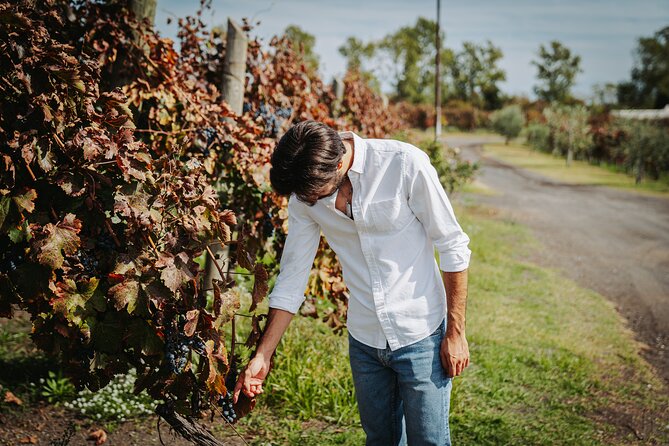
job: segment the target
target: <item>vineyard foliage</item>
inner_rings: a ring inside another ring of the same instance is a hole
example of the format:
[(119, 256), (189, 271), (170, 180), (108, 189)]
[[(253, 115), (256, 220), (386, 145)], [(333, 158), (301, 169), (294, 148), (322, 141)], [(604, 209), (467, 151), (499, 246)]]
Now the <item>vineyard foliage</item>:
[[(262, 317), (256, 307), (266, 296), (270, 270), (257, 260), (267, 252), (279, 257), (286, 227), (286, 198), (273, 195), (268, 184), (269, 155), (277, 137), (294, 122), (310, 119), (379, 137), (401, 125), (364, 84), (348, 76), (348, 94), (333, 118), (335, 99), (330, 89), (306, 69), (285, 38), (277, 37), (265, 49), (257, 39), (250, 42), (244, 114), (236, 116), (222, 100), (219, 92), (225, 43), (221, 35), (207, 32), (198, 15), (180, 20), (180, 49), (132, 17), (122, 2), (93, 2), (56, 0), (24, 1), (0, 4), (0, 88), (3, 98), (0, 108), (1, 185), (0, 190), (0, 316), (9, 318), (17, 307), (30, 313), (33, 325), (32, 338), (43, 350), (58, 355), (76, 384), (96, 390), (108, 384), (115, 374), (137, 369), (136, 391), (146, 389), (153, 398), (172, 402), (179, 413), (194, 415), (223, 402), (234, 376), (236, 339), (224, 339), (225, 329), (240, 310), (251, 316), (253, 329), (245, 344), (252, 349), (259, 337)], [(211, 243), (227, 244), (235, 264), (253, 276), (251, 308), (241, 309), (232, 270), (210, 290), (203, 289), (201, 259)], [(339, 276), (339, 270), (327, 268), (312, 291), (317, 296)], [(324, 246), (316, 265), (324, 265), (335, 256)], [(241, 416), (252, 407), (252, 402), (244, 401), (236, 409)], [(336, 298), (345, 307), (343, 290), (336, 289)]]
[[(269, 158), (277, 138), (294, 123), (310, 118), (369, 137), (384, 137), (404, 126), (394, 105), (387, 106), (354, 71), (345, 75), (345, 97), (339, 100), (282, 35), (266, 44), (250, 37), (243, 113), (236, 116), (221, 98), (222, 68), (226, 44), (223, 33), (205, 29), (201, 13), (179, 20), (179, 45), (157, 34), (148, 23), (135, 20), (123, 1), (105, 2), (78, 0), (19, 0), (0, 4), (0, 317), (11, 317), (17, 307), (31, 314), (33, 341), (45, 351), (57, 355), (75, 384), (95, 391), (107, 385), (116, 374), (137, 370), (136, 391), (146, 390), (153, 399), (169, 402), (178, 413), (197, 416), (218, 406), (229, 409), (228, 388), (233, 384), (241, 348), (252, 352), (260, 337), (263, 317), (257, 308), (268, 292), (268, 280), (277, 270), (287, 228), (287, 198), (274, 194), (269, 184)], [(302, 312), (322, 318), (338, 331), (344, 327), (347, 296), (335, 254), (322, 241), (307, 292), (311, 296)], [(204, 289), (203, 259), (213, 244), (226, 244), (233, 267), (208, 289)], [(247, 340), (237, 340), (233, 326), (237, 313), (250, 317), (251, 330)], [(251, 278), (249, 308), (241, 308), (238, 277)], [(252, 409), (254, 402), (240, 398), (230, 423)], [(253, 27), (244, 21), (244, 30), (250, 35)], [(321, 301), (332, 302), (318, 311)]]

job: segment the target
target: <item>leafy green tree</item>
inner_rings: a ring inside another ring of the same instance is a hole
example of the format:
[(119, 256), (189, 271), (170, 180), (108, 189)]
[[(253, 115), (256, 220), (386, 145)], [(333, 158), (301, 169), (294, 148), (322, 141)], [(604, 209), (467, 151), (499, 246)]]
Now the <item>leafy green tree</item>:
[(456, 54), (447, 66), (453, 82), (453, 96), (487, 109), (494, 109), (499, 107), (501, 103), (500, 94), (498, 83), (506, 79), (506, 74), (497, 64), (503, 56), (503, 52), (499, 47), (495, 47), (489, 39), (485, 45), (477, 45), (472, 42), (464, 42), (462, 51)]
[(291, 42), (296, 50), (301, 54), (306, 65), (310, 71), (315, 72), (318, 70), (319, 64), (319, 56), (314, 52), (315, 40), (315, 36), (305, 31), (296, 25), (290, 25), (285, 29), (284, 33)]
[(576, 75), (582, 71), (580, 67), (581, 58), (577, 55), (573, 55), (571, 50), (558, 41), (555, 40), (550, 42), (550, 46), (546, 47), (542, 44), (539, 49), (538, 55), (539, 59), (531, 62), (538, 68), (537, 78), (541, 83), (533, 88), (539, 98), (551, 102), (558, 102), (563, 103), (571, 98), (571, 89), (575, 82)]
[(508, 144), (511, 139), (517, 137), (525, 124), (525, 119), (521, 107), (516, 104), (507, 106), (502, 109), (495, 112), (491, 115), (492, 126), (494, 130), (504, 136), (505, 136), (505, 143)]
[(618, 85), (618, 103), (633, 107), (662, 108), (669, 103), (669, 25), (656, 32), (652, 37), (639, 38), (636, 53), (636, 61), (631, 73), (631, 80)]
[[(392, 64), (398, 67), (393, 83), (395, 88), (397, 99), (409, 101), (415, 103), (422, 103), (431, 102), (434, 98), (435, 59), (436, 53), (435, 37), (436, 31), (436, 22), (420, 17), (414, 26), (406, 26), (393, 33), (386, 36), (378, 43), (377, 48), (386, 53)], [(453, 56), (452, 51), (448, 49), (442, 49), (441, 59), (446, 66)], [(445, 35), (441, 31), (440, 36), (441, 41), (445, 41)], [(442, 42), (441, 47), (445, 48)]]
[(350, 36), (345, 43), (338, 48), (339, 53), (347, 59), (347, 70), (356, 70), (360, 71), (364, 60), (367, 60), (373, 57), (375, 53), (375, 44), (371, 42), (366, 44), (356, 37)]
[(586, 107), (582, 105), (572, 106), (556, 105), (558, 106), (548, 107), (543, 111), (547, 124), (550, 129), (550, 139), (552, 143), (553, 153), (566, 156), (566, 163), (569, 167), (574, 157), (581, 157), (586, 154), (592, 146), (592, 136), (590, 132), (589, 117), (589, 113)]
[(373, 71), (364, 68), (364, 63), (372, 59), (376, 52), (376, 46), (373, 42), (363, 43), (360, 39), (350, 36), (345, 43), (338, 48), (339, 53), (347, 59), (347, 71), (355, 71), (359, 73), (362, 80), (375, 92), (380, 93), (381, 89), (379, 80)]
[(637, 120), (625, 120), (617, 124), (626, 135), (619, 149), (624, 160), (624, 165), (627, 171), (635, 176), (635, 180), (637, 184), (646, 176), (656, 179), (662, 174), (669, 171), (669, 134), (666, 129), (654, 124)]

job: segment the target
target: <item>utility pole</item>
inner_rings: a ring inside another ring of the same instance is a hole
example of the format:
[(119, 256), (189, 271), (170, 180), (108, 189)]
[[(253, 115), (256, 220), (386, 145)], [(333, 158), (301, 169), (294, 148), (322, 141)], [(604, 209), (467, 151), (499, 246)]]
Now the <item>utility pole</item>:
[(436, 43), (436, 58), (435, 81), (435, 141), (437, 141), (441, 135), (441, 94), (440, 71), (440, 51), (441, 47), (440, 32), (440, 6), (441, 0), (437, 0)]

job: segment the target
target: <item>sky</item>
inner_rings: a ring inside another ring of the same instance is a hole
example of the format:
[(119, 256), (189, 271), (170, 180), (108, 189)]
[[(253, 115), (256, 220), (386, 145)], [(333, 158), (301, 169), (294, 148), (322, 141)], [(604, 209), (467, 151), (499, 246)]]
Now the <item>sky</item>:
[[(593, 85), (629, 80), (638, 37), (650, 36), (669, 24), (669, 0), (469, 0), (463, 1), (441, 0), (441, 25), (446, 34), (445, 46), (460, 51), (464, 40), (482, 44), (488, 39), (503, 50), (504, 56), (499, 65), (506, 71), (506, 81), (499, 85), (505, 93), (534, 97), (532, 89), (536, 82), (536, 69), (530, 62), (535, 59), (540, 45), (557, 39), (581, 57), (582, 72), (577, 77), (573, 93), (583, 98), (590, 97)], [(420, 16), (436, 19), (436, 0), (212, 0), (212, 8), (202, 17), (209, 26), (225, 24), (228, 16), (238, 21), (245, 17), (261, 22), (252, 32), (266, 42), (293, 23), (316, 37), (315, 53), (319, 54), (321, 77), (326, 81), (344, 73), (346, 61), (337, 50), (350, 35), (366, 42), (379, 39), (403, 26), (413, 25)], [(199, 0), (158, 0), (156, 26), (162, 35), (176, 40), (175, 20), (168, 26), (167, 19), (193, 14), (199, 6)], [(388, 83), (383, 85), (384, 90), (390, 90)]]

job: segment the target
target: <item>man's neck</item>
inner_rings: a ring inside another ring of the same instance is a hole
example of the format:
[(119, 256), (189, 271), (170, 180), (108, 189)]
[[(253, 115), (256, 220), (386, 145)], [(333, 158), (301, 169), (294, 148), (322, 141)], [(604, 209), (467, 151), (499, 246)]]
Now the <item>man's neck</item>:
[(346, 152), (344, 156), (343, 163), (346, 167), (345, 166), (344, 174), (348, 173), (348, 171), (352, 165), (354, 158), (355, 147), (354, 146), (354, 141), (351, 139), (341, 139), (346, 149)]

